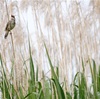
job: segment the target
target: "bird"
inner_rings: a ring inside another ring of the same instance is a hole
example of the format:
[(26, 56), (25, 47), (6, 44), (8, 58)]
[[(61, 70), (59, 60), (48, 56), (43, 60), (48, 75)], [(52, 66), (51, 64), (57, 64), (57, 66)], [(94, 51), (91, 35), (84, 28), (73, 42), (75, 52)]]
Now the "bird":
[(6, 39), (10, 31), (14, 28), (16, 24), (15, 20), (15, 16), (13, 15), (11, 15), (11, 20), (9, 20), (6, 26), (5, 31), (6, 32), (4, 38)]

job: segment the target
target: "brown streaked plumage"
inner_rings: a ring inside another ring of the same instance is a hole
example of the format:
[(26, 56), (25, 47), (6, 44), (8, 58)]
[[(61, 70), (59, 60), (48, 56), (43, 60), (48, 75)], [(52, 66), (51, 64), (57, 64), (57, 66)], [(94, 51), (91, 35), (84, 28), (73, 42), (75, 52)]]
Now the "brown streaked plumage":
[(5, 40), (6, 39), (10, 31), (14, 28), (16, 23), (15, 22), (15, 16), (13, 15), (11, 15), (11, 19), (7, 24), (5, 30), (6, 32), (4, 38), (5, 36)]

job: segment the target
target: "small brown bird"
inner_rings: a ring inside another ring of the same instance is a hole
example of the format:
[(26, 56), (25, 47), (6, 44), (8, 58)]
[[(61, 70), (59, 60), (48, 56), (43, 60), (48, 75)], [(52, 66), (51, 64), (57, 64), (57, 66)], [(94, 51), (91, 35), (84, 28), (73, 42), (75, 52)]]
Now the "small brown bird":
[(7, 24), (5, 30), (6, 32), (4, 38), (6, 39), (10, 31), (14, 28), (16, 23), (15, 22), (15, 16), (13, 15), (11, 15), (11, 19)]

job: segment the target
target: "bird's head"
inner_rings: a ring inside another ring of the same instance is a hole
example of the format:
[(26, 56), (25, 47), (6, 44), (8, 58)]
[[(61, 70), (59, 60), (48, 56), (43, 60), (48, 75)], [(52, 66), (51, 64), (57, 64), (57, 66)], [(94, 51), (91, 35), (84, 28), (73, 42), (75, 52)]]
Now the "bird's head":
[(15, 19), (15, 16), (13, 15), (11, 15), (11, 19)]

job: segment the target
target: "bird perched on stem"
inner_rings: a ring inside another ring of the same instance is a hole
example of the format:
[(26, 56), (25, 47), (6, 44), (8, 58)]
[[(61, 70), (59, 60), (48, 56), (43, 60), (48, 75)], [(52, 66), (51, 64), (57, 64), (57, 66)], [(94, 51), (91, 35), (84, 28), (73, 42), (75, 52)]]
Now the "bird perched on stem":
[(11, 20), (9, 20), (6, 26), (5, 30), (6, 32), (4, 38), (6, 39), (10, 31), (14, 28), (16, 23), (15, 22), (15, 16), (13, 15), (11, 15)]

